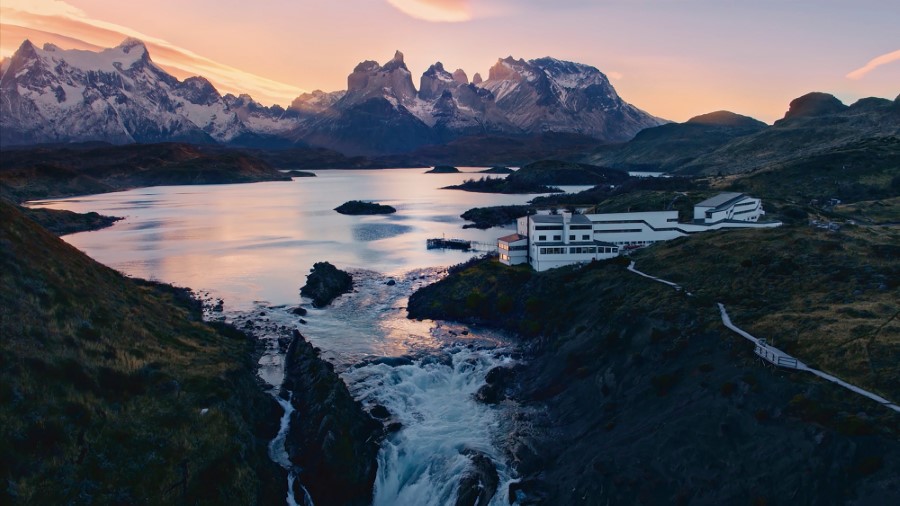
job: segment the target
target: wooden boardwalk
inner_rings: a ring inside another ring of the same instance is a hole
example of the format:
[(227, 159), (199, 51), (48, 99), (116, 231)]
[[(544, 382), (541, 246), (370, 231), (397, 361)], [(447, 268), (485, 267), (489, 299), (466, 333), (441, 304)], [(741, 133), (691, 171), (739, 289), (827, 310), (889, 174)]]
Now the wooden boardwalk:
[[(893, 411), (900, 413), (900, 406), (876, 394), (846, 382), (836, 377), (819, 370), (810, 367), (791, 355), (769, 344), (766, 339), (759, 339), (733, 324), (723, 304), (717, 303), (723, 324), (728, 328), (753, 343), (755, 354), (775, 366), (809, 372), (825, 380), (841, 386), (855, 393), (866, 397)], [(627, 269), (636, 274), (667, 285), (678, 291), (683, 291), (682, 287), (675, 283), (652, 276), (637, 270), (633, 260)], [(689, 296), (689, 292), (684, 292)]]

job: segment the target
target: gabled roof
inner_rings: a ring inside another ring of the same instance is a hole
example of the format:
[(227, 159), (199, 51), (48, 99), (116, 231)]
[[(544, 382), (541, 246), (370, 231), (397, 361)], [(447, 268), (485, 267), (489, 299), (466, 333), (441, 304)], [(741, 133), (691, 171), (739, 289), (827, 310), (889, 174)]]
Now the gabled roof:
[(524, 236), (516, 233), (510, 235), (504, 236), (499, 238), (498, 241), (501, 241), (509, 243), (515, 242), (520, 240), (527, 239), (527, 236)]
[(707, 207), (716, 208), (725, 207), (745, 196), (744, 194), (735, 192), (725, 192), (698, 203), (695, 207)]

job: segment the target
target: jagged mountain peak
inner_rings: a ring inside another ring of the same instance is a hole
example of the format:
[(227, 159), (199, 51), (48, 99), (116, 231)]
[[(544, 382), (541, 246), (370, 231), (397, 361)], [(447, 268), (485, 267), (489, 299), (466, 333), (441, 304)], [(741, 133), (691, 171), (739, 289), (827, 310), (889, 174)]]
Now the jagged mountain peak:
[(480, 73), (475, 73), (473, 76), (472, 80), (472, 84), (477, 85), (478, 85), (482, 84), (483, 80), (483, 79)]
[(200, 76), (196, 76), (185, 79), (178, 88), (178, 94), (193, 104), (200, 104), (209, 105), (214, 103), (222, 98), (218, 91), (209, 80)]
[(128, 37), (122, 41), (116, 48), (121, 50), (127, 54), (135, 50), (143, 51), (144, 53), (148, 52), (147, 48), (145, 44), (142, 40), (132, 37)]
[(396, 51), (394, 58), (382, 66), (373, 61), (365, 61), (356, 66), (354, 70), (348, 77), (348, 91), (340, 101), (346, 104), (354, 104), (376, 97), (385, 98), (392, 103), (396, 102), (405, 103), (415, 99), (416, 91), (412, 81), (411, 74), (405, 64), (403, 55), (400, 51)]
[(284, 110), (280, 108), (266, 108), (254, 103), (246, 95), (247, 108), (234, 110), (205, 77), (194, 77), (181, 81), (154, 64), (144, 43), (129, 37), (116, 47), (95, 51), (71, 49), (65, 50), (53, 45), (38, 49), (29, 41), (24, 42), (13, 56), (0, 81), (4, 98), (0, 103), (0, 139), (3, 144), (26, 144), (38, 142), (79, 142), (96, 140), (114, 143), (177, 141), (200, 143), (229, 142), (248, 133), (256, 134), (283, 131), (293, 126), (282, 121)]
[(510, 57), (498, 59), (497, 63), (489, 69), (488, 81), (521, 80), (525, 77), (518, 71), (528, 63), (523, 60), (515, 60), (511, 55)]
[(452, 74), (453, 79), (461, 84), (469, 84), (468, 76), (463, 69), (457, 68)]
[(406, 66), (403, 53), (397, 50), (393, 58), (382, 67), (383, 70), (388, 72), (400, 69), (404, 71), (408, 72), (408, 68)]

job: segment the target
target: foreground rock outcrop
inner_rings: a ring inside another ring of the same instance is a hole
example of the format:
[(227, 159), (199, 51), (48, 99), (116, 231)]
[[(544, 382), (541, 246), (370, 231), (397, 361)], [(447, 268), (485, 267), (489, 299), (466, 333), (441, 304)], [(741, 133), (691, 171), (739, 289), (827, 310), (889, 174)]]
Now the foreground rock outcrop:
[(319, 352), (295, 330), (285, 358), (285, 375), (281, 396), (290, 398), (295, 411), (292, 415), (285, 446), (291, 462), (300, 468), (300, 481), (317, 505), (366, 505), (371, 503), (377, 468), (377, 455), (383, 430), (382, 425), (363, 410), (361, 404), (353, 399), (346, 386), (334, 370), (332, 365), (319, 357)]
[(307, 282), (301, 289), (301, 295), (312, 298), (314, 307), (320, 308), (328, 305), (336, 298), (341, 295), (348, 292), (352, 289), (352, 277), (347, 273), (338, 269), (328, 262), (316, 262), (307, 278)]

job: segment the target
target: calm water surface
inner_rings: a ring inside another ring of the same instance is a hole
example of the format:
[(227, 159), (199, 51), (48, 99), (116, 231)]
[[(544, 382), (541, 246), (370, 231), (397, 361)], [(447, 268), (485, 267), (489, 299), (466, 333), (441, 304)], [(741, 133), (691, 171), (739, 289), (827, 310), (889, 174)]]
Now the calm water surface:
[[(103, 263), (131, 276), (154, 279), (209, 292), (224, 299), (230, 309), (249, 309), (256, 300), (279, 304), (298, 303), (298, 291), (314, 262), (326, 260), (341, 268), (360, 268), (395, 276), (416, 268), (452, 265), (471, 257), (471, 253), (425, 249), (425, 239), (433, 237), (458, 237), (488, 243), (511, 230), (496, 228), (490, 230), (462, 229), (464, 221), (458, 216), (471, 207), (524, 203), (534, 196), (479, 194), (438, 188), (473, 178), (474, 174), (424, 174), (425, 169), (396, 169), (376, 171), (318, 171), (316, 178), (298, 178), (290, 182), (197, 186), (157, 187), (83, 197), (33, 203), (37, 206), (85, 212), (91, 211), (127, 218), (108, 229), (68, 236), (64, 239)], [(394, 206), (398, 211), (393, 215), (365, 216), (344, 216), (332, 209), (352, 199), (375, 201)]]

